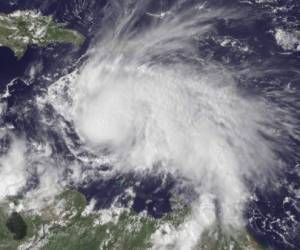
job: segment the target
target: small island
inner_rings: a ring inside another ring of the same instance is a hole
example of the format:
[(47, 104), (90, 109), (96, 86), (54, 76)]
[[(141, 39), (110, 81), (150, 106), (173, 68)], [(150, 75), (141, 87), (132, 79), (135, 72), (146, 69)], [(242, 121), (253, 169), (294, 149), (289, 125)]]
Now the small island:
[(14, 53), (19, 60), (22, 57), (30, 45), (36, 45), (40, 47), (45, 47), (52, 43), (71, 43), (79, 47), (85, 40), (84, 36), (80, 33), (74, 30), (65, 28), (63, 24), (55, 23), (51, 16), (44, 16), (40, 13), (35, 11), (16, 11), (9, 14), (0, 14), (0, 46), (9, 47)]

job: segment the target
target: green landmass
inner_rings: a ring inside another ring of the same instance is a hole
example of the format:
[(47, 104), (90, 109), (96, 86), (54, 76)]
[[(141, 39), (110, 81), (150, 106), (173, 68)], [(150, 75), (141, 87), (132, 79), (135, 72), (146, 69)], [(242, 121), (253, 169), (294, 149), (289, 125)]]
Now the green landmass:
[[(46, 207), (37, 214), (26, 211), (14, 212), (8, 207), (11, 200), (6, 204), (0, 204), (0, 250), (34, 249), (53, 250), (94, 250), (98, 249), (107, 250), (140, 250), (151, 249), (152, 245), (151, 236), (164, 225), (168, 225), (176, 230), (183, 224), (190, 214), (190, 208), (182, 208), (168, 214), (160, 219), (155, 219), (145, 214), (138, 214), (128, 209), (122, 209), (115, 213), (110, 214), (109, 219), (105, 219), (105, 213), (103, 209), (98, 212), (86, 212), (88, 204), (84, 196), (77, 191), (67, 190), (61, 194), (47, 207)], [(208, 250), (264, 250), (247, 232), (235, 232), (230, 235), (217, 226), (204, 232), (198, 245), (195, 249)], [(12, 217), (15, 218), (15, 226), (12, 231), (8, 224)], [(26, 223), (26, 235), (24, 235), (24, 223)], [(22, 237), (16, 237), (16, 233), (20, 234), (21, 230)], [(19, 200), (13, 200), (17, 206)], [(110, 212), (114, 210), (107, 209)]]
[(225, 232), (222, 228), (215, 226), (214, 228), (210, 228), (210, 230), (206, 230), (203, 234), (199, 243), (197, 249), (206, 250), (268, 250), (266, 248), (256, 242), (251, 235), (244, 231), (236, 231), (232, 230), (230, 234)]
[(83, 35), (78, 32), (74, 30), (65, 28), (63, 24), (58, 24), (54, 22), (51, 16), (44, 16), (39, 13), (32, 11), (17, 11), (10, 14), (0, 14), (0, 46), (9, 47), (15, 54), (17, 58), (21, 58), (26, 51), (29, 45), (36, 45), (40, 47), (44, 47), (52, 43), (71, 43), (79, 47), (83, 43), (85, 39)]

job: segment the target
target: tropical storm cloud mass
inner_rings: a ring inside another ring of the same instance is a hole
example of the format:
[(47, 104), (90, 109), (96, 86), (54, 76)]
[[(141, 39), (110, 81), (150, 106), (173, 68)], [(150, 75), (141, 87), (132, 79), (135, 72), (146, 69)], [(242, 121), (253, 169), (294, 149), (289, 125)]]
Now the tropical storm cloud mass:
[[(93, 1), (61, 2), (53, 1), (0, 5), (4, 13), (18, 10), (19, 15), (28, 9), (40, 16), (51, 16), (52, 22), (65, 23), (65, 34), (73, 34), (73, 39), (57, 30), (56, 42), (43, 47), (34, 41), (22, 58), (18, 60), (7, 47), (0, 54), (8, 60), (7, 70), (0, 74), (1, 85), (0, 178), (0, 215), (1, 221), (0, 232), (8, 238), (0, 241), (0, 247), (9, 244), (17, 249), (80, 249), (299, 249), (300, 189), (299, 148), (300, 144), (299, 33), (299, 21), (296, 17), (300, 7), (297, 1), (205, 1), (150, 1)], [(43, 233), (29, 232), (17, 241), (18, 234), (9, 226), (12, 219), (23, 218), (27, 227), (43, 228)], [(71, 239), (74, 233), (81, 239), (80, 243)], [(69, 43), (77, 37), (81, 43)], [(16, 13), (5, 18), (13, 19)], [(44, 223), (37, 223), (37, 218)], [(81, 228), (82, 235), (76, 228)]]

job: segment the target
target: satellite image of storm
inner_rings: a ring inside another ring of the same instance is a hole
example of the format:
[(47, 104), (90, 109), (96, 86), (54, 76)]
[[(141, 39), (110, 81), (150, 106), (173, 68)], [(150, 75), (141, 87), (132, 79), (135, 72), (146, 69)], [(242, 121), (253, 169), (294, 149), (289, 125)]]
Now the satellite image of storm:
[(0, 0), (0, 250), (300, 250), (300, 0)]

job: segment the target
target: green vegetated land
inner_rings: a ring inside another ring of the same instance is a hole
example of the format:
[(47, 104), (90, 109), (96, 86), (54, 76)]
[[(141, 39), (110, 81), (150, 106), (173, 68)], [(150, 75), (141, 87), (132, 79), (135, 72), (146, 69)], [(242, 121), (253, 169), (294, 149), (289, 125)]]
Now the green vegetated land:
[[(187, 208), (172, 212), (160, 219), (155, 219), (146, 215), (141, 214), (137, 214), (129, 210), (122, 210), (117, 214), (110, 216), (109, 220), (103, 220), (106, 213), (90, 213), (84, 214), (87, 204), (85, 197), (79, 192), (68, 190), (57, 197), (53, 204), (45, 208), (38, 214), (26, 212), (18, 212), (9, 211), (8, 204), (0, 204), (0, 250), (7, 250), (26, 249), (36, 248), (46, 250), (94, 250), (98, 249), (109, 250), (138, 250), (151, 249), (152, 246), (151, 237), (161, 226), (167, 224), (176, 230), (183, 224), (190, 214), (190, 209)], [(237, 232), (230, 236), (217, 227), (204, 233), (196, 249), (211, 250), (262, 250), (263, 248), (252, 238), (245, 232)], [(17, 204), (18, 201), (13, 201)]]
[[(83, 195), (75, 191), (69, 190), (58, 196), (54, 205), (46, 208), (38, 215), (21, 212), (19, 214), (15, 212), (7, 213), (4, 204), (0, 209), (0, 250), (14, 250), (22, 245), (22, 249), (29, 249), (37, 245), (41, 249), (77, 250), (110, 249), (123, 249), (121, 250), (147, 249), (151, 246), (150, 241), (150, 237), (162, 223), (172, 223), (175, 227), (182, 223), (188, 210), (184, 210), (169, 214), (163, 218), (158, 220), (145, 215), (139, 215), (131, 211), (124, 210), (117, 216), (116, 220), (109, 220), (104, 223), (96, 223), (103, 215), (95, 213), (84, 215), (82, 214), (86, 206), (86, 201)], [(59, 215), (55, 211), (55, 204), (63, 204), (63, 209)], [(11, 224), (15, 224), (12, 231)]]
[(44, 16), (39, 13), (32, 11), (17, 11), (10, 14), (0, 14), (0, 46), (8, 47), (15, 53), (16, 57), (20, 59), (26, 51), (29, 45), (36, 45), (42, 47), (44, 47), (52, 43), (71, 43), (76, 46), (80, 46), (85, 40), (84, 36), (78, 32), (74, 30), (65, 28), (62, 24), (58, 24), (54, 22), (51, 16)]

